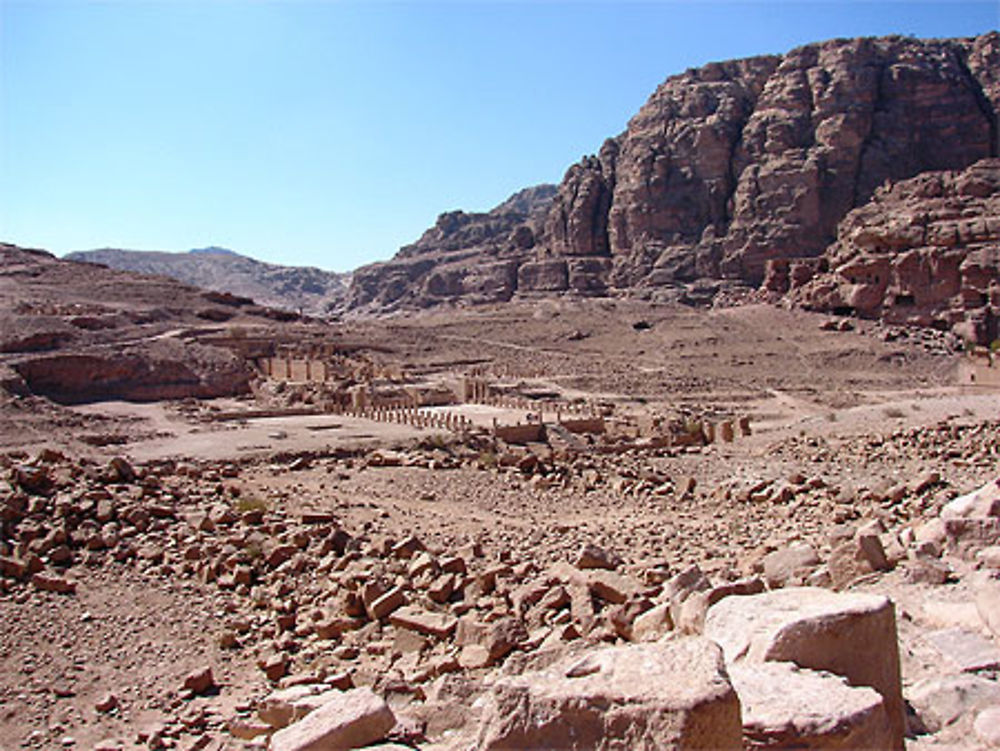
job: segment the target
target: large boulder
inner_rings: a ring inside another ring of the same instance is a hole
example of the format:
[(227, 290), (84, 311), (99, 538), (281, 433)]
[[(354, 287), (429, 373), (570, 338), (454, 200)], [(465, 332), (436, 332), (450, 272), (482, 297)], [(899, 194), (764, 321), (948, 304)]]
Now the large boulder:
[(693, 637), (666, 642), (603, 648), (583, 656), (558, 662), (547, 670), (504, 678), (495, 684), (482, 720), (477, 749), (741, 749), (740, 709), (738, 699), (726, 675), (720, 647), (704, 639)]
[(367, 688), (357, 688), (337, 695), (302, 719), (275, 733), (271, 741), (270, 751), (338, 751), (366, 746), (384, 739), (396, 722), (393, 713), (384, 700)]
[(745, 749), (885, 749), (894, 747), (891, 725), (888, 720), (882, 695), (870, 688), (849, 686), (842, 678), (824, 672), (803, 670), (790, 663), (771, 662), (760, 664), (739, 663), (728, 670), (741, 702)]
[(837, 593), (818, 588), (796, 587), (751, 596), (725, 598), (710, 608), (706, 618), (705, 636), (714, 640), (723, 648), (727, 664), (777, 662), (791, 662), (803, 668), (827, 671), (843, 677), (853, 686), (869, 686), (883, 697), (892, 740), (891, 748), (903, 749), (904, 716), (894, 608), (887, 598), (877, 595)]

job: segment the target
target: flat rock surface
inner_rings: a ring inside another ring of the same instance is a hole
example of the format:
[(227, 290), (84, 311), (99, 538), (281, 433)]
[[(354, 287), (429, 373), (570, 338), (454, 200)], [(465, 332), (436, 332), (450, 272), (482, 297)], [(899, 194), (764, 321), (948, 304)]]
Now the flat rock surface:
[(1000, 668), (1000, 649), (991, 641), (978, 634), (959, 628), (950, 628), (930, 632), (925, 638), (958, 670), (965, 672), (974, 672), (982, 670), (994, 670)]
[(887, 748), (893, 745), (892, 729), (880, 695), (871, 688), (849, 686), (843, 679), (828, 673), (800, 669), (789, 663), (770, 663), (753, 665), (742, 663), (729, 667), (729, 673), (740, 700), (744, 733), (756, 747), (775, 748), (794, 746), (813, 748)]
[(624, 742), (631, 748), (741, 748), (737, 698), (723, 670), (720, 648), (705, 639), (689, 638), (670, 642), (600, 649), (582, 658), (566, 660), (541, 673), (530, 673), (496, 683), (491, 704), (484, 717), (479, 739), (481, 748), (617, 748)]

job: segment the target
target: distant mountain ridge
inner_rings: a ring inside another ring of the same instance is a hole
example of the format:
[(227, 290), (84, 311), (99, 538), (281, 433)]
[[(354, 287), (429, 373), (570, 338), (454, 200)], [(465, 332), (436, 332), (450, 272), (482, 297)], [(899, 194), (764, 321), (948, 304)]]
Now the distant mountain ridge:
[(296, 311), (315, 316), (327, 315), (340, 308), (346, 299), (351, 274), (331, 272), (312, 267), (294, 267), (266, 263), (216, 245), (184, 252), (140, 251), (109, 248), (69, 253), (65, 259), (101, 264), (113, 269), (165, 276), (203, 288), (250, 298), (262, 305)]

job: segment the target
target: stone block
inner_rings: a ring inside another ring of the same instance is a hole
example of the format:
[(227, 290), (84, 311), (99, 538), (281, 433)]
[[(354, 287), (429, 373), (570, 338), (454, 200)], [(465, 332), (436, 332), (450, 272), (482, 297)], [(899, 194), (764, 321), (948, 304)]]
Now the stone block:
[(503, 749), (693, 749), (740, 749), (742, 745), (739, 702), (725, 672), (720, 647), (704, 639), (692, 637), (669, 642), (597, 649), (581, 657), (565, 659), (544, 670), (501, 679), (494, 685), (482, 719), (477, 748), (492, 751)]
[(729, 674), (740, 700), (745, 749), (884, 749), (893, 747), (892, 727), (888, 720), (882, 696), (876, 690), (866, 687), (852, 687), (841, 678), (826, 672), (803, 670), (791, 663), (770, 662), (757, 664), (741, 663), (730, 667)]
[(808, 669), (828, 671), (845, 678), (853, 686), (868, 686), (881, 693), (892, 730), (892, 749), (903, 749), (904, 717), (894, 606), (887, 598), (875, 595), (836, 593), (819, 588), (796, 587), (750, 596), (725, 598), (711, 607), (706, 618), (705, 635), (719, 643), (725, 652), (727, 665), (742, 661), (754, 663), (778, 661), (791, 662)]
[(384, 739), (396, 723), (393, 713), (384, 700), (367, 688), (359, 688), (341, 693), (310, 713), (303, 719), (276, 732), (271, 739), (270, 751), (338, 751), (366, 746)]

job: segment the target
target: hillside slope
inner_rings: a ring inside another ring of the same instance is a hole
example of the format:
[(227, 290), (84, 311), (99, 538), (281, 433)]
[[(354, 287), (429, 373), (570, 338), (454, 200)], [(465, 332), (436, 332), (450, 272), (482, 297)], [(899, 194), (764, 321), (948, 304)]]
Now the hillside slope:
[(102, 264), (114, 269), (166, 276), (207, 289), (250, 298), (259, 304), (321, 316), (341, 306), (346, 296), (351, 274), (341, 274), (310, 267), (294, 267), (270, 264), (220, 248), (205, 248), (183, 253), (105, 249), (68, 253), (67, 259)]

